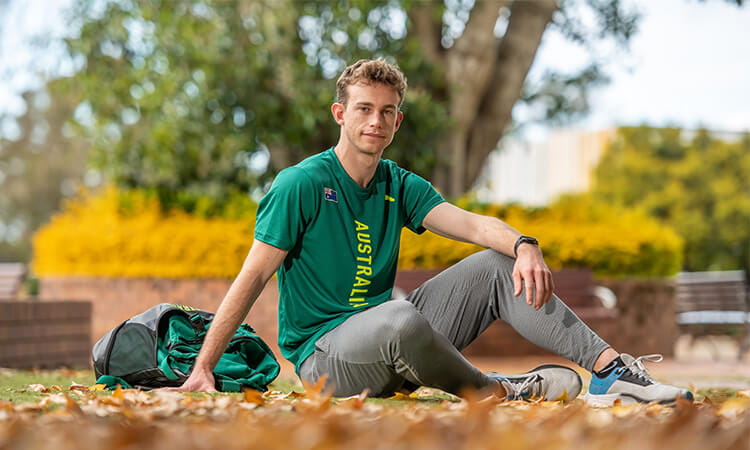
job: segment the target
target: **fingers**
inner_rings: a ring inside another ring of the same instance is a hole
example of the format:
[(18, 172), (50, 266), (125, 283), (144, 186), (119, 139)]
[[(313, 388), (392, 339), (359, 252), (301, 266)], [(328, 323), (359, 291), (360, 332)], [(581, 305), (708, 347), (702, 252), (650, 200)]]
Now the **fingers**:
[(538, 310), (547, 303), (551, 299), (554, 289), (554, 285), (550, 271), (539, 269), (537, 270), (529, 270), (525, 275), (520, 271), (513, 272), (514, 290), (514, 295), (519, 296), (522, 292), (522, 285), (525, 291), (525, 299), (527, 304)]
[(551, 273), (544, 263), (540, 265), (531, 263), (530, 265), (520, 264), (517, 260), (512, 273), (514, 292), (514, 296), (520, 296), (525, 289), (525, 299), (527, 304), (538, 310), (550, 300), (554, 291), (554, 284)]
[(537, 269), (534, 273), (535, 296), (534, 301), (534, 309), (537, 310), (544, 304), (544, 296), (546, 291), (546, 287), (544, 283), (544, 278), (542, 273)]
[(551, 298), (554, 293), (554, 280), (553, 280), (551, 272), (547, 271), (545, 277), (548, 295), (546, 301), (544, 302), (548, 302)]
[(536, 308), (534, 309), (539, 309), (547, 303), (549, 302), (554, 292), (554, 284), (550, 270), (540, 270), (536, 272), (535, 283), (537, 288), (536, 297), (537, 303), (535, 304)]
[(532, 305), (534, 300), (534, 293), (535, 291), (534, 280), (532, 276), (527, 275), (524, 280), (525, 286), (526, 301), (528, 305)]
[(199, 392), (214, 393), (218, 392), (213, 385), (198, 386), (194, 386), (186, 384), (181, 385), (183, 386), (175, 387), (164, 387), (153, 389), (152, 388), (152, 392)]
[(522, 278), (519, 270), (514, 268), (512, 275), (514, 288), (514, 293), (513, 295), (517, 297), (521, 294), (523, 285), (522, 282)]

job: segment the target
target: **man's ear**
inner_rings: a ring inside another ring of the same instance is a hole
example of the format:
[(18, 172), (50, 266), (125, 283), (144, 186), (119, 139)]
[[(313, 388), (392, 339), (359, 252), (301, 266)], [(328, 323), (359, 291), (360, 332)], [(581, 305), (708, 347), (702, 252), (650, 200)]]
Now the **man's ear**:
[(395, 126), (395, 130), (398, 130), (403, 120), (404, 116), (403, 112), (399, 110), (397, 114), (397, 118)]
[(343, 125), (344, 123), (343, 115), (345, 110), (345, 106), (343, 104), (339, 103), (333, 103), (331, 107), (331, 111), (334, 119), (339, 125)]

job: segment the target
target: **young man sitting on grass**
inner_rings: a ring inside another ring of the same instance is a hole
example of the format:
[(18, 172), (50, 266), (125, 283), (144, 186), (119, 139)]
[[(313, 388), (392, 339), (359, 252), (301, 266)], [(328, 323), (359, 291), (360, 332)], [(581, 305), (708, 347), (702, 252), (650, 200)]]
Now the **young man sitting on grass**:
[[(545, 364), (519, 376), (480, 372), (459, 353), (497, 319), (504, 320), (528, 340), (573, 361), (593, 373), (587, 400), (610, 405), (616, 400), (669, 403), (681, 397), (692, 400), (690, 391), (654, 382), (644, 367), (641, 359), (618, 353), (593, 332), (553, 293), (553, 281), (536, 239), (525, 236), (500, 220), (468, 212), (445, 201), (426, 180), (381, 157), (403, 121), (402, 105), (407, 85), (404, 74), (384, 60), (361, 60), (345, 69), (336, 84), (337, 99), (330, 110), (341, 131), (337, 145), (280, 172), (258, 207), (254, 242), (242, 268), (222, 302), (189, 378), (180, 389), (187, 391), (214, 391), (212, 370), (233, 334), (273, 273), (278, 272), (279, 297), (279, 347), (303, 380), (314, 382), (325, 375), (336, 396), (349, 396), (368, 389), (373, 396), (388, 396), (401, 389), (428, 385), (457, 395), (467, 389), (490, 391), (505, 399), (575, 399), (582, 387), (580, 376), (570, 368)], [(419, 234), (426, 229), (446, 237), (479, 245), (489, 249), (467, 257), (399, 300), (391, 300), (399, 249), (399, 238), (403, 226)]]

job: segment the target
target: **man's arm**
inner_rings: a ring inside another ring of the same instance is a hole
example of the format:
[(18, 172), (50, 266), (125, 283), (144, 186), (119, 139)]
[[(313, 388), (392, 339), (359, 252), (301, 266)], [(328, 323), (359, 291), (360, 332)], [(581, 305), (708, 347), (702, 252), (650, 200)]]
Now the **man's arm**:
[[(469, 212), (444, 201), (432, 209), (424, 218), (422, 224), (425, 228), (437, 234), (453, 239), (472, 243), (495, 250), (509, 256), (514, 257), (514, 244), (521, 234), (512, 227), (498, 219)], [(525, 284), (527, 303), (538, 310), (550, 299), (554, 288), (551, 273), (544, 260), (540, 249), (537, 245), (523, 244), (518, 247), (518, 254), (513, 272), (514, 290), (514, 295), (520, 295)]]
[(270, 278), (286, 257), (287, 252), (255, 239), (241, 270), (222, 301), (207, 334), (190, 376), (181, 387), (174, 390), (216, 392), (212, 371), (226, 348), (231, 338)]

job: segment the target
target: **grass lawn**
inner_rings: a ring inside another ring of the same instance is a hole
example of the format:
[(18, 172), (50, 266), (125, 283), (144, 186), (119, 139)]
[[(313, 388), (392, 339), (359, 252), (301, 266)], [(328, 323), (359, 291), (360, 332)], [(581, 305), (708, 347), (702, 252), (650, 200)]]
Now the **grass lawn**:
[(23, 371), (0, 369), (0, 401), (4, 401), (16, 403), (29, 402), (39, 402), (44, 394), (26, 389), (31, 385), (38, 383), (47, 387), (58, 386), (62, 389), (66, 389), (73, 383), (83, 384), (90, 386), (94, 384), (94, 373), (90, 370), (63, 370)]
[(0, 369), (0, 448), (107, 449), (111, 448), (256, 449), (480, 449), (484, 448), (551, 449), (750, 449), (750, 392), (726, 388), (699, 389), (695, 403), (681, 402), (674, 406), (650, 405), (618, 405), (608, 408), (592, 408), (579, 399), (567, 404), (559, 402), (502, 402), (493, 397), (483, 399), (472, 395), (462, 400), (435, 390), (421, 389), (411, 396), (402, 395), (389, 399), (366, 399), (363, 395), (334, 400), (317, 386), (308, 386), (306, 390), (290, 379), (277, 381), (263, 394), (253, 391), (235, 394), (187, 394), (171, 392), (146, 393), (138, 390), (92, 391), (85, 388), (95, 383), (92, 371), (13, 371)]
[[(40, 384), (49, 388), (53, 391), (63, 391), (70, 387), (73, 383), (93, 386), (96, 381), (92, 370), (39, 370), (35, 371), (0, 369), (0, 401), (15, 403), (30, 402), (39, 402), (46, 393), (27, 389), (31, 385)], [(697, 390), (696, 400), (700, 402), (706, 398), (713, 403), (721, 403), (737, 395), (737, 389), (716, 387)], [(273, 382), (269, 389), (287, 393), (294, 391), (299, 392), (305, 391), (298, 380), (279, 378)], [(457, 401), (456, 397), (434, 390), (423, 390), (419, 398), (423, 402)], [(403, 399), (383, 399), (371, 398), (366, 400), (373, 403), (400, 405)]]

